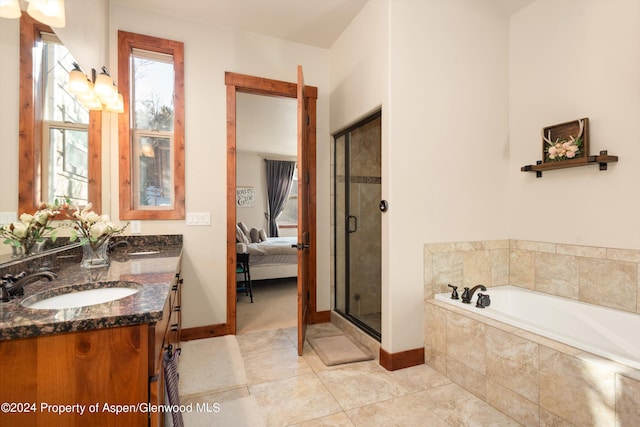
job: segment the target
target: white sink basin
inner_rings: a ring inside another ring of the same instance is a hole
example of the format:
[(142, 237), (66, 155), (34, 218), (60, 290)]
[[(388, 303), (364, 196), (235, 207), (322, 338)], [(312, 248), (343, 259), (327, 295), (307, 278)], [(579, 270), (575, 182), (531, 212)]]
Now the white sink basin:
[(23, 306), (33, 309), (63, 309), (81, 307), (92, 305), (99, 304), (116, 300), (135, 294), (139, 289), (131, 287), (104, 287), (102, 288), (89, 289), (76, 292), (70, 292), (31, 302), (27, 301), (34, 297), (26, 298), (22, 303)]

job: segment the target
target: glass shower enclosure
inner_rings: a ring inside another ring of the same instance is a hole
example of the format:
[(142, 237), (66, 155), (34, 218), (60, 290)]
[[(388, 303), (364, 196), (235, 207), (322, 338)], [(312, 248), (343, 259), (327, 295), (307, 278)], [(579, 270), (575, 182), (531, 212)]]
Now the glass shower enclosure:
[(334, 190), (334, 284), (335, 310), (368, 334), (379, 340), (381, 339), (381, 213), (380, 209), (381, 191), (381, 112), (377, 112), (334, 136), (334, 172), (333, 176)]

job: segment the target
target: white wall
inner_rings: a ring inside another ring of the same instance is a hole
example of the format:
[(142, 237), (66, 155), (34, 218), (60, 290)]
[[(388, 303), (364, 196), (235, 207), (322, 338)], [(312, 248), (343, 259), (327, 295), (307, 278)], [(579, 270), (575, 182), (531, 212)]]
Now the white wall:
[[(510, 129), (511, 151), (509, 166), (509, 234), (511, 238), (585, 245), (639, 249), (640, 245), (640, 228), (636, 226), (640, 213), (640, 202), (637, 196), (637, 185), (640, 180), (640, 168), (635, 166), (640, 158), (640, 137), (636, 128), (640, 114), (640, 2), (636, 0), (539, 0), (512, 17), (511, 25), (510, 68)], [(604, 150), (619, 157), (619, 162), (610, 164), (607, 171), (599, 171), (597, 166), (593, 166), (544, 172), (542, 178), (536, 179), (535, 174), (520, 172), (520, 167), (542, 159), (540, 131), (542, 127), (581, 118), (589, 117), (591, 154)]]
[[(388, 124), (388, 92), (389, 88), (388, 75), (388, 20), (389, 6), (387, 1), (369, 1), (330, 49), (330, 118), (330, 128), (332, 133), (336, 133), (381, 107), (382, 111), (382, 132), (381, 139), (382, 161), (382, 174), (381, 193), (383, 200), (388, 198), (389, 155)], [(391, 321), (387, 308), (391, 292), (390, 279), (388, 232), (388, 215), (382, 214), (382, 343), (385, 350), (389, 350), (390, 325)]]
[(383, 314), (382, 348), (393, 353), (421, 347), (423, 340), (422, 318), (424, 277), (422, 248), (425, 242), (507, 238), (506, 185), (508, 146), (508, 17), (494, 2), (474, 2), (462, 0), (370, 2), (331, 50), (331, 130), (354, 120), (376, 105), (383, 105), (383, 197), (389, 201), (389, 211), (383, 215)]
[(266, 219), (264, 213), (268, 211), (268, 207), (266, 184), (266, 168), (264, 160), (261, 156), (254, 152), (250, 152), (238, 151), (236, 155), (236, 182), (238, 187), (253, 187), (254, 195), (254, 201), (253, 206), (240, 207), (236, 207), (236, 220), (244, 222), (249, 228), (265, 229), (268, 235), (268, 224)]
[[(0, 183), (0, 212), (17, 212), (18, 204), (18, 164), (19, 106), (19, 19), (0, 19), (0, 56), (2, 63), (0, 67), (0, 148), (2, 163), (2, 177)], [(8, 245), (0, 245), (0, 254), (6, 254), (11, 252)]]
[[(183, 221), (144, 221), (142, 227), (145, 234), (168, 233), (184, 233), (184, 325), (188, 327), (224, 323), (226, 318), (226, 122), (226, 88), (224, 84), (224, 72), (229, 71), (286, 81), (296, 81), (296, 65), (303, 64), (306, 83), (319, 88), (318, 111), (318, 206), (328, 205), (328, 167), (321, 163), (328, 162), (328, 148), (324, 144), (328, 139), (328, 57), (326, 50), (243, 32), (236, 32), (225, 28), (209, 26), (154, 14), (117, 4), (111, 7), (110, 26), (111, 63), (117, 63), (116, 41), (118, 29), (182, 41), (185, 45), (186, 155), (186, 207), (188, 212), (211, 212), (212, 223), (211, 227), (186, 227)], [(325, 310), (329, 308), (328, 239), (318, 241), (318, 310)], [(328, 224), (319, 223), (318, 235), (325, 236), (329, 235)], [(111, 158), (117, 158), (117, 143), (114, 132)], [(118, 212), (117, 192), (112, 199), (112, 212)], [(117, 188), (117, 174), (114, 170), (111, 180), (112, 187)]]

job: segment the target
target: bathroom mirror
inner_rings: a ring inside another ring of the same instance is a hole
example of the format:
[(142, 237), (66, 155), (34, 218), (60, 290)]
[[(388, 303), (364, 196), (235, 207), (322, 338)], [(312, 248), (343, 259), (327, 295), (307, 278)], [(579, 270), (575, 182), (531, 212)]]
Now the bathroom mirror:
[[(70, 196), (75, 204), (82, 206), (91, 201), (95, 211), (101, 212), (101, 131), (102, 113), (98, 111), (88, 111), (79, 107), (78, 103), (66, 91), (65, 80), (73, 59), (50, 28), (23, 14), (20, 21), (19, 55), (20, 59), (19, 128), (19, 148), (18, 217), (23, 213), (34, 213), (42, 201), (52, 202), (56, 197)], [(16, 257), (7, 244), (3, 247), (0, 264), (15, 261)], [(50, 241), (44, 249), (57, 248), (69, 241), (61, 239), (52, 246)], [(15, 102), (14, 98), (1, 102)], [(48, 70), (38, 73), (38, 69)]]

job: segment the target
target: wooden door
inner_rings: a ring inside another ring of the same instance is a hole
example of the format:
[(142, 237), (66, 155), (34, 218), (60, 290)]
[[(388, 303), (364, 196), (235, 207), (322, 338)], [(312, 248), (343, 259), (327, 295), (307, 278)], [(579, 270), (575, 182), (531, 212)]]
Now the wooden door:
[(297, 138), (298, 188), (298, 268), (297, 284), (298, 296), (298, 354), (302, 357), (307, 325), (309, 321), (309, 262), (310, 248), (309, 215), (309, 201), (310, 187), (308, 144), (309, 130), (309, 118), (307, 100), (305, 96), (305, 90), (302, 66), (299, 65), (297, 71), (298, 78), (297, 83), (297, 98), (298, 106), (297, 110), (298, 130)]
[(235, 239), (236, 215), (236, 93), (240, 92), (260, 95), (296, 98), (306, 112), (298, 110), (300, 138), (304, 135), (305, 143), (298, 141), (298, 158), (299, 176), (307, 177), (301, 180), (304, 186), (299, 186), (299, 215), (304, 224), (299, 226), (298, 242), (305, 244), (314, 243), (299, 252), (298, 264), (299, 326), (299, 353), (302, 354), (305, 326), (312, 321), (317, 322), (329, 322), (329, 312), (319, 317), (316, 308), (317, 293), (316, 286), (316, 252), (315, 243), (317, 231), (316, 226), (316, 117), (317, 87), (233, 73), (225, 72), (225, 81), (227, 88), (227, 320), (225, 324), (203, 326), (183, 331), (182, 338), (188, 340), (236, 333), (236, 243)]

